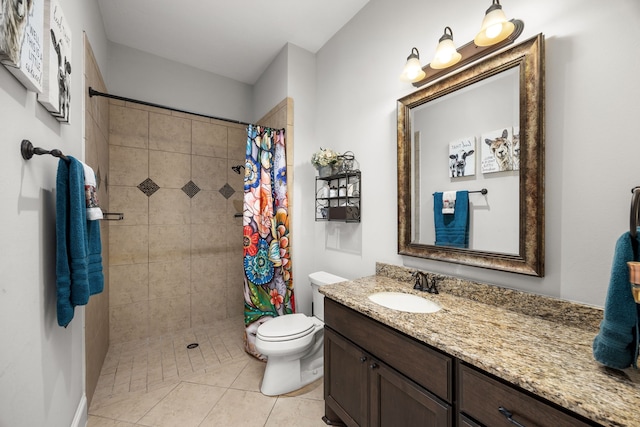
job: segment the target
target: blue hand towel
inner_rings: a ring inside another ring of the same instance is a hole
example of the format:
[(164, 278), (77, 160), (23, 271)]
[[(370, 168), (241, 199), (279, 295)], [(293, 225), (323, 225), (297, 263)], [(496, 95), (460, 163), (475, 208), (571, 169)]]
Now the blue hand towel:
[(609, 286), (605, 303), (604, 318), (600, 326), (600, 332), (595, 338), (593, 344), (593, 353), (596, 360), (606, 366), (618, 369), (624, 369), (632, 366), (637, 367), (639, 334), (638, 325), (640, 306), (635, 303), (631, 290), (627, 261), (634, 261), (631, 236), (627, 231), (618, 240), (616, 244), (611, 273)]
[(99, 223), (93, 221), (90, 228), (86, 216), (86, 204), (84, 188), (84, 169), (82, 163), (68, 155), (69, 161), (59, 159), (56, 186), (56, 267), (57, 309), (58, 325), (66, 327), (73, 318), (75, 306), (87, 304), (90, 295), (102, 291), (103, 285)]
[(468, 248), (469, 244), (469, 220), (468, 191), (457, 191), (455, 209), (453, 214), (442, 214), (443, 202), (443, 192), (434, 192), (434, 217), (436, 240), (434, 245), (464, 248)]

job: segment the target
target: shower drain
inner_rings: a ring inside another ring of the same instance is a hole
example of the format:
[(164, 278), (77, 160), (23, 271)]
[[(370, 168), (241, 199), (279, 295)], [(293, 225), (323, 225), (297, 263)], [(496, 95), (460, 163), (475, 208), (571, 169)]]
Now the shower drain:
[(198, 347), (200, 345), (197, 343), (191, 343), (186, 346), (188, 350), (189, 349), (193, 349)]

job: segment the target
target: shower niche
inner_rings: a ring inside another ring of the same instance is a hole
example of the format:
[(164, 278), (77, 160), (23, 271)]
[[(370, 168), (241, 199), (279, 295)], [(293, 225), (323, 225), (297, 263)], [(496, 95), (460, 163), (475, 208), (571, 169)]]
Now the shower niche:
[(351, 223), (359, 223), (361, 218), (361, 172), (358, 170), (350, 170), (323, 177), (317, 176), (315, 183), (315, 221), (337, 221)]

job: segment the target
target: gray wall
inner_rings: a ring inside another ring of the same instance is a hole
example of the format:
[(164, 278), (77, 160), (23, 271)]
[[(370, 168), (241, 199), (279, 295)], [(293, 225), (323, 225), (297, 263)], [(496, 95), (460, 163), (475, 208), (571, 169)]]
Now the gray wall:
[[(619, 0), (605, 4), (596, 0), (538, 1), (503, 1), (502, 6), (508, 17), (521, 19), (526, 23), (521, 42), (541, 32), (546, 35), (546, 275), (543, 279), (399, 256), (396, 250), (396, 100), (416, 89), (397, 78), (413, 45), (419, 48), (424, 65), (430, 61), (444, 26), (451, 26), (457, 46), (472, 40), (490, 3), (473, 0), (442, 2), (373, 0), (317, 53), (317, 106), (315, 147), (331, 147), (339, 151), (352, 150), (360, 161), (363, 179), (361, 225), (314, 224), (310, 214), (303, 225), (317, 228), (312, 252), (318, 268), (349, 277), (373, 274), (375, 261), (406, 265), (599, 306), (604, 304), (615, 241), (628, 228), (631, 188), (640, 184), (638, 161), (640, 157), (638, 106), (640, 95), (640, 60), (635, 54), (640, 33), (640, 3), (634, 0)], [(601, 28), (611, 22), (626, 31), (618, 37), (607, 38)], [(305, 182), (306, 205), (313, 205), (313, 181)], [(620, 43), (615, 49), (615, 55), (611, 43)]]
[(83, 160), (83, 105), (84, 101), (83, 78), (84, 60), (83, 31), (87, 32), (100, 66), (106, 65), (106, 41), (96, 0), (77, 2), (61, 0), (61, 6), (72, 32), (71, 125), (61, 125), (37, 102), (35, 94), (28, 92), (4, 67), (0, 67), (0, 123), (4, 150), (0, 162), (0, 241), (3, 247), (0, 262), (0, 344), (0, 425), (5, 426), (84, 426), (86, 422), (83, 334), (83, 307), (76, 307), (74, 320), (66, 329), (58, 326), (56, 319), (55, 290), (55, 189), (57, 159), (49, 156), (38, 156), (26, 162), (19, 154), (20, 140), (27, 138), (37, 146), (49, 149), (58, 148), (69, 155)]
[(121, 96), (149, 102), (200, 114), (247, 122), (251, 121), (252, 103), (252, 86), (147, 53), (121, 45), (109, 42), (109, 69), (105, 77), (109, 93)]

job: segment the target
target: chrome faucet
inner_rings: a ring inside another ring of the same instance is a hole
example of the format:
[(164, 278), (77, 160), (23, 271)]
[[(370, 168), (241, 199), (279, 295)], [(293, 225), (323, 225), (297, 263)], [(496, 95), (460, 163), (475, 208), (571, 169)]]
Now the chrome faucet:
[(411, 274), (415, 279), (414, 289), (435, 294), (439, 293), (436, 285), (437, 281), (435, 275), (431, 275), (418, 270)]

